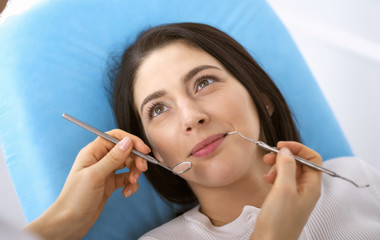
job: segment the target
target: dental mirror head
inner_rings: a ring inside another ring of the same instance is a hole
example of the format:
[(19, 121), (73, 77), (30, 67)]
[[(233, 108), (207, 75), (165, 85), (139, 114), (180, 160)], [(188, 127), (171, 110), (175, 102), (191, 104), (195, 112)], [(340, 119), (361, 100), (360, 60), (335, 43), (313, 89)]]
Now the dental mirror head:
[(186, 161), (182, 162), (173, 167), (173, 169), (171, 170), (174, 174), (178, 175), (182, 174), (186, 172), (192, 168), (192, 163), (189, 161)]
[[(178, 175), (182, 174), (186, 172), (192, 168), (192, 163), (189, 161), (185, 161), (180, 163), (176, 165), (172, 169), (162, 164), (156, 159), (148, 155), (142, 153), (134, 149), (132, 149), (132, 153), (144, 159), (153, 164), (158, 165), (172, 172), (173, 174)], [(71, 122), (76, 124), (81, 127), (115, 144), (116, 144), (120, 141), (119, 140), (83, 122), (65, 113), (61, 116)]]

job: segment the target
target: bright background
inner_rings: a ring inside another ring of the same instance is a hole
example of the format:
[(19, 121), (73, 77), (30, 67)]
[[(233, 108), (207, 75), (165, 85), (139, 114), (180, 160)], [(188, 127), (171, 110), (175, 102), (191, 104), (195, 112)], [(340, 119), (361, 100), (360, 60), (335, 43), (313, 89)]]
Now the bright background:
[[(376, 151), (377, 146), (380, 142), (377, 138), (380, 134), (380, 74), (380, 13), (380, 2), (375, 0), (267, 0), (272, 6), (289, 30), (300, 49), (317, 81), (326, 97), (355, 154), (380, 170), (380, 162), (377, 158)], [(0, 204), (0, 218), (20, 228), (26, 224), (12, 184), (5, 166), (5, 162), (0, 151), (0, 191), (1, 195)], [(12, 0), (0, 18), (0, 24), (9, 16), (19, 14), (26, 10), (36, 2), (42, 0)]]

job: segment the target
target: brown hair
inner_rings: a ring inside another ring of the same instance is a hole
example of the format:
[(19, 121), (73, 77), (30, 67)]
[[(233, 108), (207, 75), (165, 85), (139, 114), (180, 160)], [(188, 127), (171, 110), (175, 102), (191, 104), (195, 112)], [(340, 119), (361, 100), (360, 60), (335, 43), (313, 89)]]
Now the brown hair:
[[(147, 139), (144, 134), (144, 130), (138, 114), (135, 110), (133, 99), (133, 87), (137, 70), (146, 57), (154, 50), (167, 45), (175, 41), (183, 41), (206, 52), (222, 63), (225, 67), (236, 79), (242, 83), (250, 94), (257, 108), (263, 134), (266, 142), (274, 147), (278, 141), (283, 140), (300, 141), (299, 136), (288, 106), (279, 90), (267, 74), (241, 45), (225, 33), (213, 27), (204, 24), (192, 23), (174, 23), (155, 27), (148, 30), (139, 35), (134, 43), (126, 49), (119, 64), (114, 70), (111, 80), (114, 113), (117, 121), (118, 127), (141, 138), (148, 144)], [(182, 204), (195, 203), (197, 199), (185, 180), (160, 167), (150, 164), (149, 169), (145, 174), (156, 190), (169, 201)], [(271, 102), (274, 112), (269, 114), (263, 99), (264, 95)]]

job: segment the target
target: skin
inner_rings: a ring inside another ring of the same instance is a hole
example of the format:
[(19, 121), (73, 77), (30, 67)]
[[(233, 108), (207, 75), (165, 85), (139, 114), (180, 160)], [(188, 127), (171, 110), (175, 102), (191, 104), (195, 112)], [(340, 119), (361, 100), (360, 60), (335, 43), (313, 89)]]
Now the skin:
[[(123, 188), (123, 196), (128, 197), (137, 191), (138, 187), (137, 181), (142, 171), (147, 171), (146, 161), (131, 154), (132, 148), (144, 153), (150, 152), (149, 147), (138, 138), (121, 130), (111, 130), (108, 134), (122, 141), (115, 145), (99, 137), (80, 151), (68, 176), (64, 186), (57, 200), (39, 217), (25, 227), (25, 230), (36, 233), (44, 239), (82, 239), (98, 218), (106, 202), (115, 190), (119, 188)], [(131, 170), (127, 173), (115, 174), (116, 170), (124, 168), (127, 167)]]
[[(252, 144), (235, 135), (225, 137), (215, 151), (208, 155), (200, 157), (189, 154), (196, 144), (211, 135), (237, 130), (254, 140), (260, 138), (260, 124), (255, 106), (244, 87), (214, 58), (202, 51), (178, 42), (152, 52), (143, 62), (138, 72), (134, 88), (135, 106), (140, 113), (144, 128), (157, 159), (170, 167), (184, 160), (190, 160), (193, 164), (193, 168), (182, 176), (189, 184), (199, 199), (202, 211), (214, 225), (220, 226), (232, 221), (239, 215), (246, 204), (261, 207), (254, 231), (250, 239), (298, 239), (303, 228), (320, 195), (321, 181), (321, 173), (315, 170), (297, 165), (292, 153), (318, 164), (322, 163), (321, 157), (314, 151), (299, 143), (293, 142), (279, 142), (277, 146), (280, 150), (279, 154), (266, 154)], [(98, 138), (80, 151), (77, 157), (59, 197), (47, 211), (24, 228), (28, 231), (33, 232), (47, 239), (80, 239), (87, 233), (99, 216), (107, 200), (117, 188), (123, 188), (124, 197), (128, 197), (138, 190), (138, 178), (142, 172), (147, 170), (146, 161), (130, 153), (133, 148), (146, 154), (151, 151), (139, 138), (121, 130), (113, 130), (107, 133), (121, 141), (116, 146), (106, 140)], [(148, 96), (157, 91), (165, 91), (165, 95), (153, 100), (164, 104), (154, 107), (156, 117), (150, 119), (145, 108), (153, 104), (149, 102), (141, 109), (141, 105)], [(204, 69), (184, 83), (183, 78), (190, 70), (201, 65), (213, 66)], [(116, 174), (115, 171), (125, 167), (130, 168), (128, 173)], [(199, 76), (212, 75), (216, 79), (204, 78), (199, 82)]]
[[(222, 226), (236, 219), (241, 213), (244, 205), (251, 205), (261, 208), (266, 197), (271, 189), (274, 178), (274, 171), (263, 179), (270, 167), (262, 161), (264, 153), (253, 144), (246, 141), (235, 135), (228, 135), (214, 152), (206, 156), (198, 157), (189, 154), (195, 145), (204, 139), (215, 134), (238, 131), (253, 139), (260, 139), (260, 124), (257, 111), (248, 92), (239, 81), (232, 76), (215, 58), (203, 51), (179, 41), (156, 50), (146, 57), (138, 71), (134, 87), (134, 101), (143, 123), (144, 129), (157, 159), (166, 165), (173, 166), (182, 161), (190, 161), (194, 164), (192, 170), (180, 176), (187, 181), (199, 200), (202, 212), (209, 217), (212, 223), (217, 226)], [(210, 66), (198, 72), (189, 79), (184, 81), (186, 74), (201, 66)], [(165, 92), (153, 100), (148, 97), (157, 92)], [(151, 99), (147, 103), (145, 99)]]
[[(262, 177), (270, 169), (261, 160), (264, 154), (253, 144), (246, 141), (235, 135), (227, 136), (215, 152), (205, 157), (188, 156), (194, 146), (204, 139), (215, 134), (239, 131), (253, 139), (258, 139), (260, 134), (260, 124), (257, 111), (247, 91), (240, 82), (233, 77), (216, 59), (202, 51), (180, 42), (176, 42), (153, 52), (145, 59), (138, 71), (134, 87), (134, 97), (136, 109), (139, 109), (145, 131), (157, 159), (166, 165), (173, 166), (182, 161), (190, 161), (194, 164), (192, 170), (182, 175), (192, 188), (200, 202), (202, 211), (210, 218), (215, 225), (224, 225), (239, 216), (244, 205), (261, 205), (271, 186), (265, 182)], [(199, 72), (185, 83), (183, 79), (186, 74), (199, 66), (212, 66)], [(165, 95), (150, 101), (141, 108), (144, 99), (158, 91), (165, 91)], [(158, 103), (162, 103), (152, 110), (163, 109), (162, 113), (151, 119), (148, 112), (151, 106)], [(216, 79), (208, 78), (202, 79), (201, 76), (211, 76)], [(227, 211), (220, 211), (222, 207)]]

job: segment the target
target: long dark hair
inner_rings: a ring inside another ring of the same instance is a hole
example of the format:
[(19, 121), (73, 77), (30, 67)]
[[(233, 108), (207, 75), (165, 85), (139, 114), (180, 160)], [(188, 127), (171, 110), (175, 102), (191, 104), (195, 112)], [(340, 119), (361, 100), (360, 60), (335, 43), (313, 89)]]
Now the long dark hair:
[[(266, 142), (274, 147), (278, 141), (285, 140), (300, 141), (290, 110), (281, 93), (267, 74), (241, 45), (225, 33), (213, 27), (204, 24), (192, 23), (176, 23), (154, 27), (140, 34), (135, 42), (126, 49), (119, 64), (114, 70), (111, 79), (114, 112), (119, 128), (140, 137), (148, 144), (140, 118), (134, 106), (133, 97), (133, 88), (137, 70), (146, 56), (153, 51), (176, 41), (181, 41), (203, 50), (222, 63), (227, 70), (239, 81), (243, 84), (250, 94), (257, 108), (263, 134)], [(150, 164), (149, 169), (145, 174), (156, 190), (169, 201), (184, 204), (195, 203), (197, 199), (185, 180), (160, 167)], [(271, 102), (274, 112), (270, 114), (264, 101), (263, 95)]]

